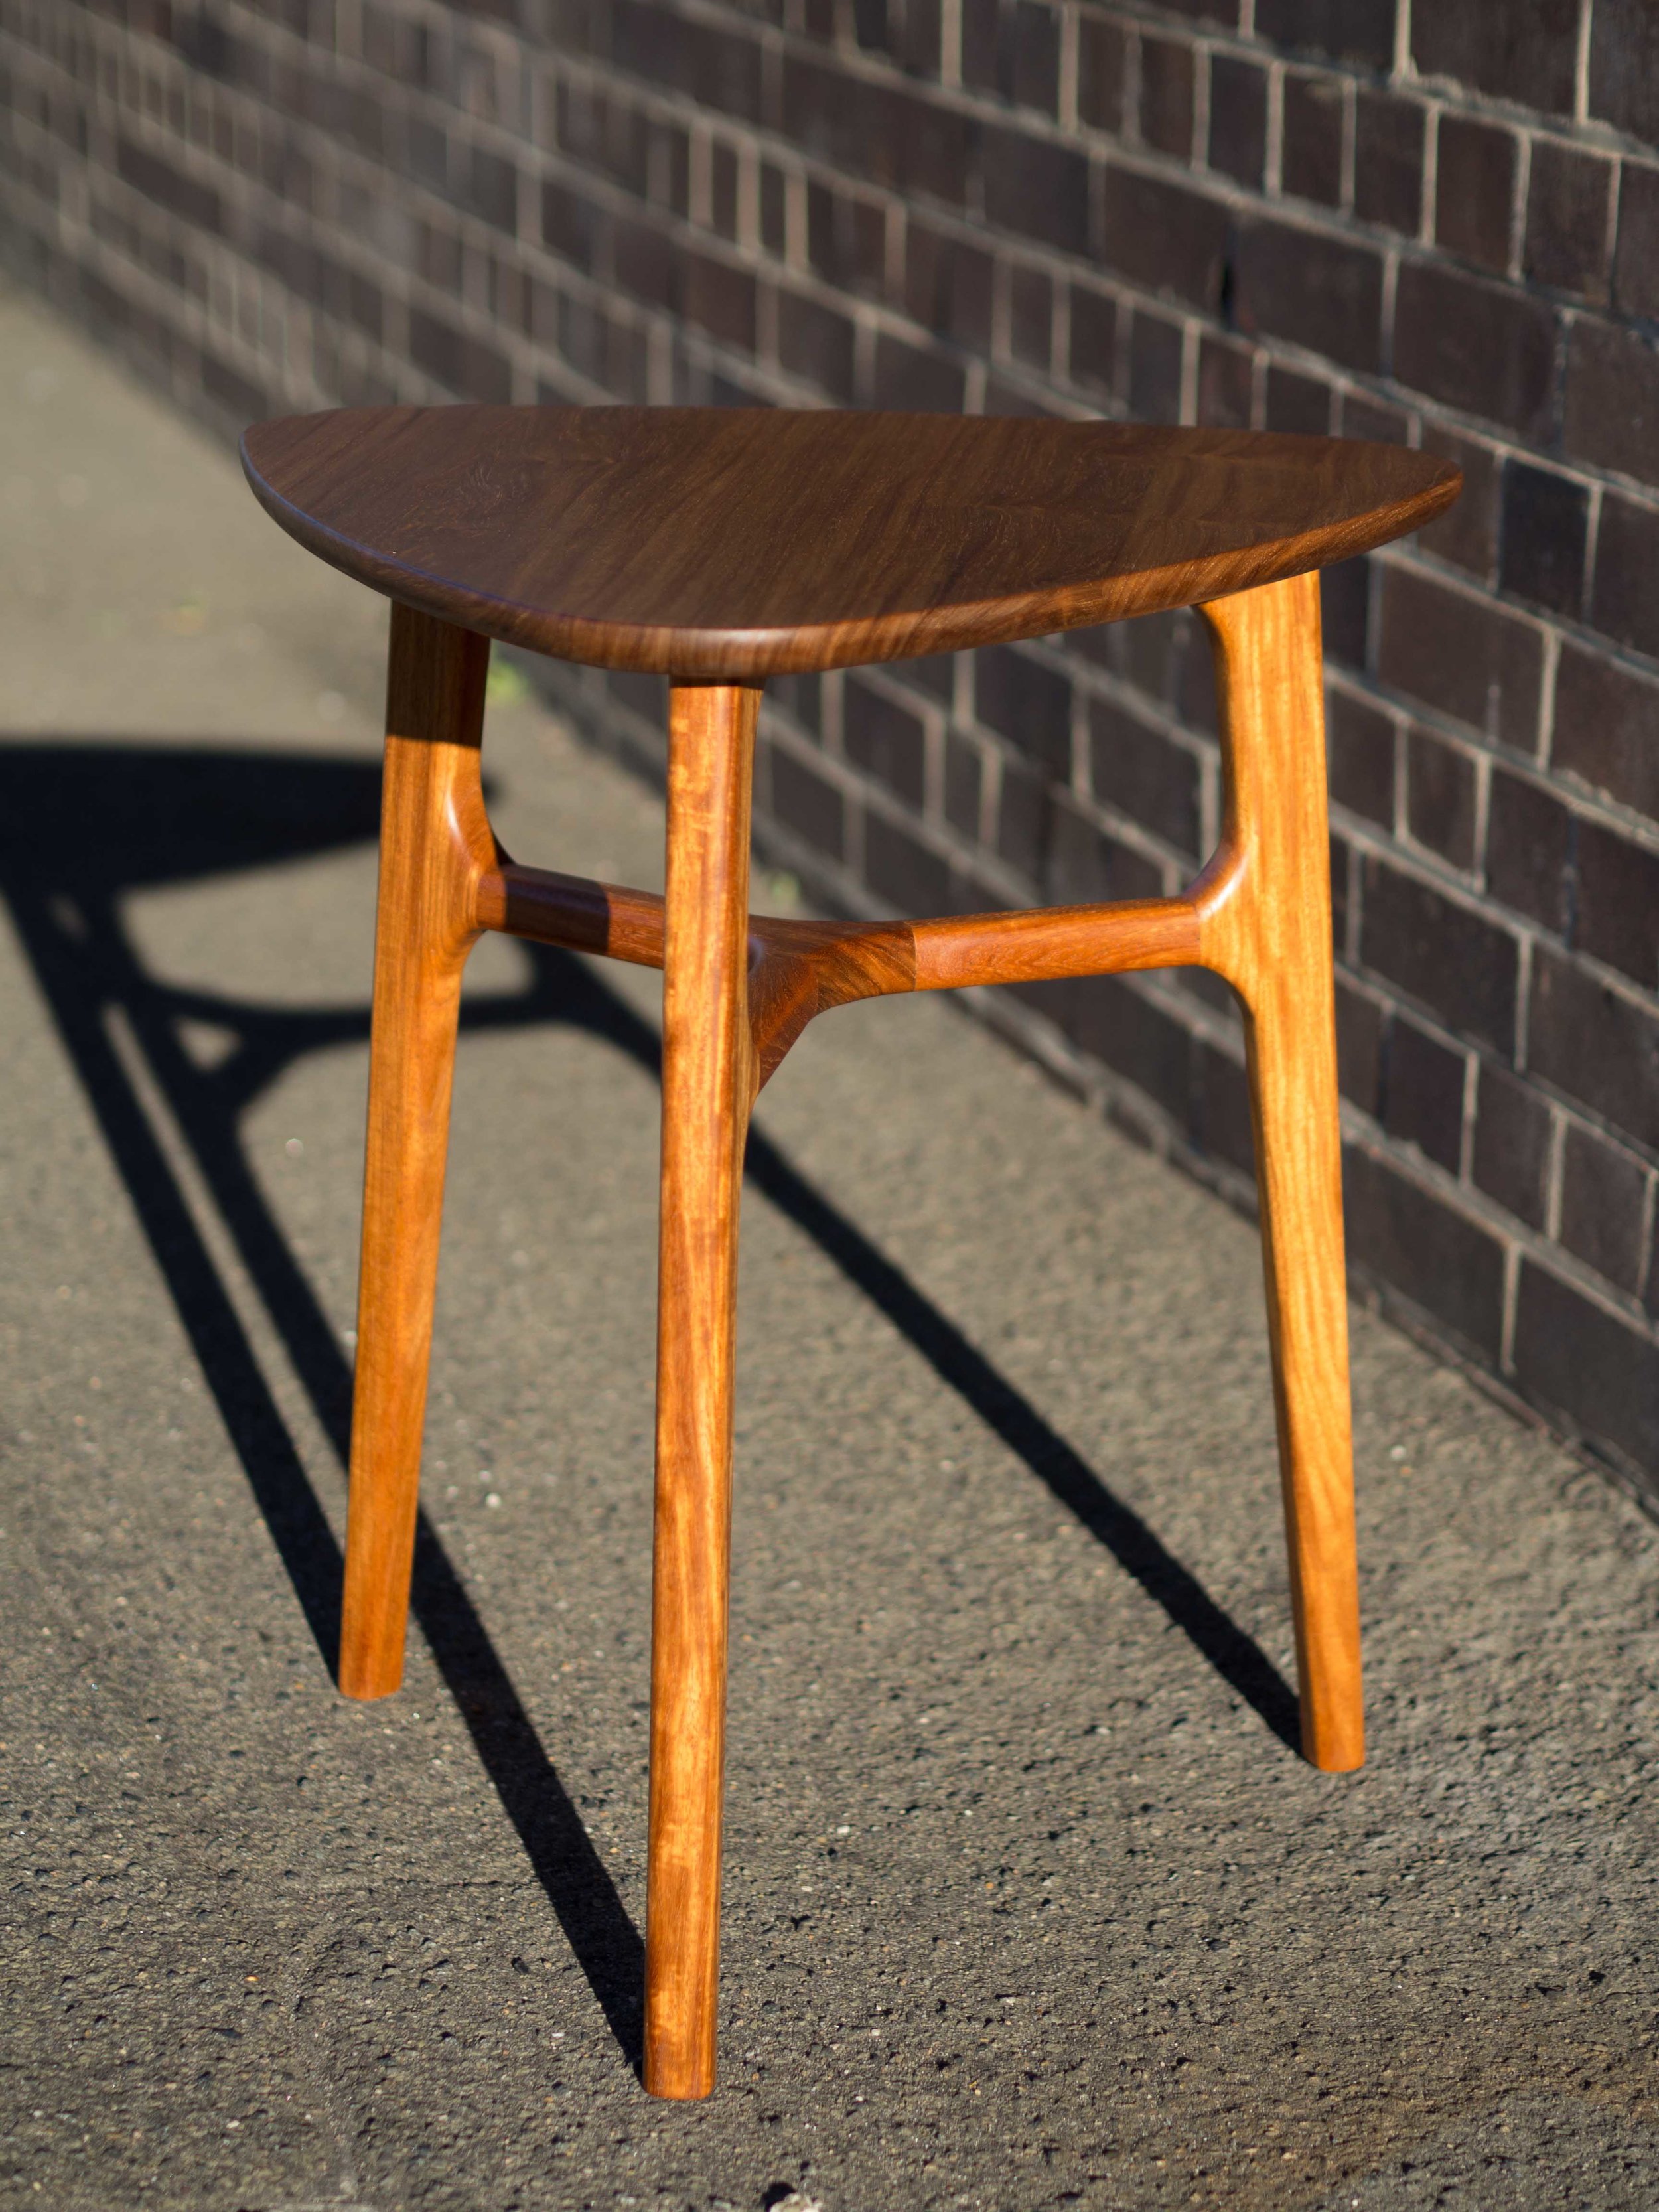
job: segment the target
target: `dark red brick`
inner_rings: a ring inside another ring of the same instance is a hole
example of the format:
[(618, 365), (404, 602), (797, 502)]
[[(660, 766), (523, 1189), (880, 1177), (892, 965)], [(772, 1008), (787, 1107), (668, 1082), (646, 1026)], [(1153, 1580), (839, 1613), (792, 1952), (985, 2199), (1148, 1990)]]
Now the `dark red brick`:
[(1176, 612), (1164, 612), (1113, 627), (1105, 633), (1109, 643), (1107, 664), (1156, 703), (1167, 706), (1172, 702), (1187, 619)]
[[(463, 260), (460, 238), (447, 227), (422, 222), (418, 227), (416, 264), (424, 281), (457, 298), (460, 295)], [(609, 236), (609, 223), (604, 223), (603, 234)]]
[(874, 403), (877, 407), (901, 411), (959, 413), (963, 408), (964, 381), (961, 365), (884, 332), (878, 338), (875, 358)]
[(1352, 61), (1381, 71), (1391, 67), (1394, 49), (1395, 0), (1257, 0), (1254, 22), (1258, 35), (1285, 48), (1315, 52), (1334, 60)]
[(1494, 766), (1490, 794), (1486, 851), (1486, 880), (1491, 895), (1563, 938), (1571, 928), (1579, 821), (1547, 791)]
[(1395, 332), (1395, 373), (1403, 383), (1462, 410), (1502, 423), (1528, 440), (1541, 441), (1550, 435), (1556, 338), (1555, 318), (1544, 304), (1518, 294), (1472, 281), (1454, 270), (1415, 262), (1402, 264), (1398, 276)]
[(720, 26), (678, 14), (671, 6), (653, 4), (653, 0), (611, 0), (612, 48), (641, 76), (686, 95), (700, 106), (753, 123), (761, 120), (762, 66), (760, 44), (744, 26)]
[(1415, 726), (1407, 732), (1407, 820), (1413, 838), (1459, 870), (1474, 866), (1478, 787), (1475, 763), (1470, 753)]
[(1073, 689), (1067, 678), (1030, 655), (1006, 646), (979, 652), (973, 663), (976, 720), (994, 731), (1057, 781), (1069, 781), (1072, 764), (1071, 716)]
[(1616, 1287), (1633, 1294), (1639, 1291), (1644, 1258), (1647, 1173), (1639, 1162), (1580, 1125), (1570, 1122), (1565, 1133), (1559, 1239), (1564, 1248)]
[(1012, 14), (1012, 98), (1017, 106), (1037, 111), (1052, 118), (1058, 113), (1060, 66), (1060, 17), (1058, 9), (1038, 0), (1016, 0)]
[(1136, 420), (1174, 425), (1181, 419), (1182, 327), (1145, 310), (1136, 310), (1130, 330), (1128, 410)]
[(1337, 826), (1331, 827), (1328, 838), (1329, 873), (1331, 888), (1333, 951), (1338, 957), (1345, 957), (1351, 936), (1350, 924), (1353, 908), (1351, 895), (1354, 878), (1353, 854)]
[(476, 146), (471, 149), (463, 203), (471, 213), (511, 235), (516, 234), (519, 173), (516, 166), (507, 159)]
[(944, 809), (946, 821), (963, 836), (976, 840), (980, 834), (984, 766), (981, 747), (953, 729), (947, 729), (945, 737)]
[(1504, 1263), (1503, 1247), (1485, 1228), (1458, 1212), (1440, 1197), (1411, 1182), (1391, 1163), (1352, 1146), (1344, 1151), (1345, 1215), (1350, 1261), (1398, 1291), (1465, 1344), (1495, 1363), (1501, 1342)]
[(1085, 15), (1079, 23), (1078, 103), (1079, 118), (1085, 125), (1115, 133), (1122, 127), (1126, 78), (1124, 33), (1118, 24)]
[(1609, 123), (1651, 145), (1659, 138), (1659, 15), (1646, 0), (1597, 0), (1591, 18), (1589, 101), (1590, 117)]
[(1066, 990), (1062, 1024), (1076, 1042), (1152, 1099), (1184, 1127), (1190, 1127), (1194, 1113), (1194, 1042), (1189, 1032), (1164, 1006), (1133, 986), (1116, 977), (1090, 978)]
[(1195, 620), (1189, 624), (1176, 659), (1174, 695), (1175, 708), (1188, 728), (1215, 734), (1219, 728), (1212, 647), (1206, 624)]
[(842, 793), (829, 780), (791, 754), (774, 747), (770, 761), (770, 799), (772, 810), (781, 823), (811, 846), (838, 860), (845, 857), (846, 804)]
[(1391, 565), (1383, 570), (1378, 669), (1383, 682), (1524, 752), (1536, 750), (1543, 647), (1537, 629), (1489, 601), (1449, 586), (1424, 573)]
[(1368, 854), (1362, 865), (1361, 961), (1371, 974), (1392, 981), (1441, 1018), (1445, 1027), (1510, 1054), (1514, 1050), (1518, 981), (1518, 952), (1516, 939), (1471, 907), (1457, 904), (1431, 886)]
[(949, 706), (954, 698), (957, 656), (950, 654), (917, 656), (888, 665), (887, 672), (892, 679), (932, 700)]
[(1340, 436), (1403, 445), (1411, 443), (1412, 418), (1401, 410), (1379, 403), (1363, 395), (1350, 392), (1340, 395)]
[(1652, 483), (1659, 483), (1659, 350), (1649, 337), (1584, 317), (1575, 323), (1570, 331), (1565, 392), (1565, 446), (1571, 456)]
[(1235, 269), (1233, 308), (1238, 327), (1248, 334), (1288, 339), (1352, 368), (1371, 374), (1380, 366), (1382, 283), (1382, 259), (1370, 249), (1263, 218), (1240, 225)]
[(752, 354), (755, 343), (757, 308), (755, 281), (750, 272), (684, 248), (679, 258), (678, 313), (687, 323), (740, 350)]
[(1228, 234), (1227, 213), (1219, 203), (1181, 184), (1109, 166), (1103, 179), (1103, 236), (1101, 258), (1116, 272), (1154, 292), (1170, 295), (1212, 313), (1219, 307)]
[(822, 738), (822, 678), (814, 673), (769, 678), (767, 684), (766, 703), (768, 709), (780, 709), (816, 740)]
[(175, 165), (123, 136), (116, 143), (116, 168), (125, 182), (183, 222), (216, 235), (224, 225), (220, 194)]
[(1659, 1020), (1650, 1009), (1590, 974), (1574, 960), (1540, 945), (1534, 958), (1528, 1031), (1528, 1063), (1530, 1072), (1601, 1117), (1647, 1151), (1659, 1151)]
[(1354, 210), (1360, 219), (1414, 239), (1421, 224), (1425, 136), (1425, 110), (1419, 103), (1361, 88), (1355, 108)]
[(272, 396), (208, 349), (204, 349), (198, 356), (200, 381), (204, 393), (236, 422), (246, 425), (271, 413)]
[(1200, 341), (1197, 392), (1197, 421), (1203, 427), (1248, 428), (1251, 424), (1254, 380), (1254, 357), (1249, 349), (1206, 336)]
[(1553, 1122), (1549, 1109), (1533, 1088), (1484, 1060), (1479, 1069), (1471, 1172), (1475, 1186), (1522, 1222), (1540, 1231), (1545, 1226)]
[(595, 247), (604, 228), (604, 216), (592, 201), (564, 184), (542, 185), (542, 241), (575, 269), (592, 270), (595, 263)]
[(1650, 1337), (1595, 1304), (1574, 1286), (1547, 1273), (1529, 1258), (1523, 1260), (1519, 1283), (1514, 1350), (1516, 1377), (1530, 1395), (1565, 1417), (1580, 1432), (1650, 1468), (1659, 1462), (1659, 1352)]
[(1141, 40), (1139, 132), (1145, 143), (1161, 152), (1185, 161), (1193, 152), (1194, 74), (1192, 46), (1185, 42), (1146, 36)]
[(855, 331), (850, 318), (817, 301), (785, 289), (777, 294), (777, 338), (780, 365), (790, 374), (805, 378), (841, 404), (850, 404), (854, 398), (854, 382)]
[(1160, 872), (1146, 857), (1118, 840), (1062, 794), (1054, 798), (1044, 892), (1048, 900), (1060, 904), (1092, 903), (1159, 896), (1164, 888)]
[(409, 312), (410, 354), (417, 366), (459, 398), (498, 404), (510, 400), (512, 391), (511, 370), (507, 361), (496, 349), (421, 309), (411, 307)]
[(1613, 297), (1619, 311), (1625, 315), (1650, 318), (1659, 314), (1659, 168), (1626, 161), (1621, 164), (1617, 232), (1613, 272)]
[(1504, 591), (1568, 617), (1578, 617), (1583, 605), (1589, 492), (1583, 483), (1559, 473), (1512, 459), (1504, 471), (1500, 569), (1500, 582)]
[(913, 221), (908, 226), (906, 243), (906, 304), (908, 313), (923, 325), (963, 345), (981, 351), (989, 349), (992, 331), (994, 264), (989, 253), (947, 237)]
[(663, 231), (645, 221), (611, 220), (612, 281), (619, 289), (652, 306), (671, 310), (676, 303), (680, 272), (673, 243)]
[(1284, 81), (1280, 184), (1285, 193), (1333, 208), (1340, 204), (1341, 195), (1345, 106), (1342, 82), (1335, 77), (1287, 71)]
[(1261, 189), (1265, 168), (1267, 131), (1267, 84), (1265, 72), (1253, 63), (1219, 52), (1211, 57), (1209, 165), (1254, 190)]
[(924, 799), (926, 735), (922, 720), (872, 687), (854, 673), (845, 678), (842, 695), (843, 744), (848, 758), (881, 784), (919, 810)]
[(879, 299), (885, 290), (887, 225), (885, 210), (874, 203), (837, 191), (813, 180), (807, 191), (807, 246), (809, 260), (815, 272), (829, 284)]
[(1200, 775), (1195, 757), (1107, 701), (1095, 700), (1090, 703), (1089, 732), (1091, 789), (1097, 799), (1195, 859), (1199, 853)]
[(1369, 1115), (1376, 1116), (1379, 1103), (1384, 1020), (1380, 1003), (1353, 988), (1339, 971), (1335, 979), (1335, 1022), (1340, 1095)]
[(1335, 803), (1388, 830), (1394, 826), (1395, 787), (1395, 726), (1389, 717), (1369, 703), (1334, 689), (1326, 700), (1329, 794)]
[(1322, 627), (1325, 657), (1361, 672), (1366, 667), (1370, 617), (1370, 562), (1363, 557), (1336, 564), (1321, 572)]
[(1608, 492), (1603, 497), (1598, 534), (1589, 620), (1603, 634), (1651, 656), (1659, 657), (1659, 512)]
[(1086, 157), (1073, 149), (1019, 131), (988, 125), (981, 132), (980, 161), (985, 216), (993, 224), (1056, 248), (1081, 255), (1089, 246), (1089, 166)]
[(1070, 305), (1070, 373), (1073, 381), (1103, 394), (1111, 394), (1115, 389), (1117, 313), (1115, 302), (1108, 296), (1081, 286), (1073, 285)]
[(1455, 1175), (1461, 1164), (1467, 1055), (1449, 1048), (1402, 1016), (1395, 1016), (1389, 1025), (1383, 1064), (1380, 1120), (1391, 1136), (1416, 1147), (1446, 1172)]
[(759, 212), (761, 240), (765, 252), (775, 256), (781, 256), (787, 245), (787, 185), (783, 173), (770, 162), (762, 162), (759, 171)]
[(1513, 0), (1513, 3), (1492, 7), (1448, 5), (1417, 7), (1412, 17), (1412, 54), (1418, 70), (1424, 75), (1449, 77), (1470, 88), (1528, 106), (1571, 116), (1573, 110), (1578, 14), (1577, 0)]
[(1552, 765), (1621, 803), (1659, 821), (1659, 681), (1568, 639), (1563, 640), (1558, 669)]
[(970, 89), (999, 97), (1006, 96), (1012, 76), (1012, 25), (999, 0), (961, 0), (961, 66), (963, 82)]
[(872, 184), (957, 206), (965, 204), (973, 131), (965, 117), (914, 94), (844, 76), (828, 64), (793, 58), (785, 63), (783, 76), (783, 130), (793, 143)]
[(1559, 289), (1596, 304), (1606, 304), (1609, 286), (1609, 214), (1613, 170), (1610, 163), (1553, 139), (1535, 138), (1531, 150), (1522, 260), (1523, 275), (1530, 281)]
[[(938, 75), (942, 51), (941, 0), (905, 0), (896, 12), (899, 21), (893, 45), (894, 57), (907, 73), (926, 76)], [(772, 15), (781, 28), (785, 24), (785, 9), (773, 0)]]
[(1498, 274), (1508, 269), (1517, 145), (1513, 132), (1446, 112), (1439, 122), (1437, 155), (1436, 238), (1443, 247)]
[(712, 147), (710, 165), (711, 222), (716, 234), (733, 243), (738, 238), (739, 165), (736, 150), (724, 141), (716, 140)]
[(1017, 264), (1009, 272), (1010, 346), (1015, 359), (1046, 373), (1050, 364), (1054, 313), (1054, 286), (1046, 271)]
[(917, 837), (885, 817), (873, 813), (866, 814), (864, 841), (865, 877), (872, 892), (900, 911), (918, 915), (944, 915), (952, 909), (951, 872), (947, 862)]
[(1019, 762), (1006, 757), (1002, 762), (996, 828), (996, 848), (999, 857), (1035, 884), (1045, 872), (1050, 838), (1053, 791), (1046, 776)]
[(1269, 429), (1320, 435), (1330, 434), (1333, 398), (1332, 388), (1318, 380), (1270, 362), (1267, 378), (1265, 427)]
[(1659, 855), (1600, 823), (1585, 820), (1578, 825), (1577, 859), (1577, 907), (1572, 940), (1575, 950), (1616, 968), (1650, 991), (1659, 988)]

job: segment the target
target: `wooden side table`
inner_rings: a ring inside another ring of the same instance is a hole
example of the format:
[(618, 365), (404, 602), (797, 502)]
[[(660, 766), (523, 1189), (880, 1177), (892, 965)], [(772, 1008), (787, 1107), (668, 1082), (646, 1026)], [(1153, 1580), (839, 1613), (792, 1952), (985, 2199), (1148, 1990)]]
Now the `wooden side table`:
[[(664, 969), (663, 1113), (645, 2086), (665, 2097), (705, 2096), (714, 2080), (735, 1281), (742, 1153), (752, 1100), (812, 1017), (873, 994), (1201, 963), (1227, 978), (1244, 1006), (1305, 1755), (1320, 1768), (1349, 1770), (1363, 1758), (1316, 570), (1426, 523), (1457, 496), (1457, 471), (1419, 452), (1320, 439), (1042, 421), (777, 411), (451, 406), (341, 412), (264, 422), (244, 440), (245, 469), (266, 510), (303, 545), (393, 599), (341, 1689), (356, 1698), (394, 1692), (402, 1673), (461, 968), (486, 929)], [(750, 761), (760, 687), (768, 676), (958, 650), (1195, 603), (1214, 633), (1227, 791), (1221, 847), (1185, 894), (1172, 899), (857, 925), (769, 920), (748, 914)], [(527, 869), (505, 856), (486, 819), (478, 753), (490, 638), (581, 662), (670, 677), (666, 896)]]

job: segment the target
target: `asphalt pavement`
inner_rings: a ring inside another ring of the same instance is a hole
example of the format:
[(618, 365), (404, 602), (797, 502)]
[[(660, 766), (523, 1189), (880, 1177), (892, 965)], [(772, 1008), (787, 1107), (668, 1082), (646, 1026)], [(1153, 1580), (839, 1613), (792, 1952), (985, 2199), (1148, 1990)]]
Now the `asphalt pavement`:
[[(5, 1813), (0, 2203), (82, 2212), (740, 2212), (1227, 2207), (1243, 2212), (1650, 2207), (1658, 2200), (1659, 1531), (1605, 1481), (1363, 1311), (1353, 1357), (1371, 1756), (1355, 1777), (1315, 1774), (1294, 1751), (1289, 1622), (1258, 1258), (1253, 1230), (938, 998), (849, 1008), (816, 1025), (761, 1103), (744, 1197), (721, 2088), (700, 2106), (654, 2104), (639, 2086), (656, 1146), (656, 978), (491, 940), (471, 970), (459, 1067), (410, 1667), (398, 1697), (356, 1706), (332, 1687), (365, 1074), (383, 605), (291, 546), (257, 509), (231, 457), (30, 303), (0, 295), (0, 1804)], [(584, 749), (508, 676), (492, 701), (486, 756), (497, 823), (520, 859), (659, 884), (661, 811), (651, 793)]]

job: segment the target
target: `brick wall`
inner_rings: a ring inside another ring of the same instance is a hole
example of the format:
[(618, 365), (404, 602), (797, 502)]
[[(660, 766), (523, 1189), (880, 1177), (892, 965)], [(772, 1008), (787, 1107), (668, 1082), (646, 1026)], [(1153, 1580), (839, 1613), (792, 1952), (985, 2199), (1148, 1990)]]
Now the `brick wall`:
[[(1340, 1033), (1353, 1261), (1385, 1302), (1659, 1495), (1659, 1268), (1653, 1254), (1659, 1095), (1659, 10), (1639, 0), (1253, 0), (1127, 8), (1075, 0), (0, 0), (4, 249), (11, 266), (227, 428), (269, 410), (422, 397), (785, 403), (1114, 414), (1420, 442), (1465, 467), (1463, 503), (1419, 540), (1331, 574), (1326, 597)], [(757, 784), (764, 840), (824, 896), (859, 912), (1152, 894), (1176, 890), (1214, 840), (1219, 799), (1207, 653), (1193, 617), (1177, 615), (1024, 647), (775, 687)], [(1225, 990), (1192, 973), (1039, 989), (995, 1013), (1128, 1122), (1229, 1189), (1246, 1188), (1249, 1139), (1237, 1019)], [(647, 763), (656, 757), (656, 687), (580, 676), (564, 692), (592, 731)]]

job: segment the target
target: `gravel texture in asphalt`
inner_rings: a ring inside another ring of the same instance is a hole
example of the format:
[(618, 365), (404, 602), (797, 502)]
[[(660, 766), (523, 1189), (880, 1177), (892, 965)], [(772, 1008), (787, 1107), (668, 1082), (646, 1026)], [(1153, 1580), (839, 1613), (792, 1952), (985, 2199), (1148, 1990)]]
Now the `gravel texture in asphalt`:
[[(1650, 2208), (1659, 2197), (1654, 1862), (1659, 1837), (1657, 1532), (1614, 1490), (1363, 1312), (1353, 1347), (1371, 1759), (1356, 1777), (1319, 1776), (1297, 1757), (1270, 1391), (1255, 1233), (937, 999), (852, 1008), (816, 1026), (761, 1103), (744, 1200), (721, 2088), (695, 2108), (650, 2102), (635, 2076), (641, 1952), (656, 1141), (656, 978), (490, 941), (471, 969), (459, 1058), (410, 1667), (398, 1698), (353, 1706), (332, 1688), (363, 1109), (383, 605), (290, 546), (253, 506), (232, 460), (27, 302), (0, 296), (0, 601), (3, 653), (0, 1400), (5, 1978), (0, 2203), (81, 2212), (398, 2212), (928, 2208)], [(487, 756), (497, 822), (519, 857), (650, 885), (661, 880), (660, 808), (507, 683), (492, 707)]]

